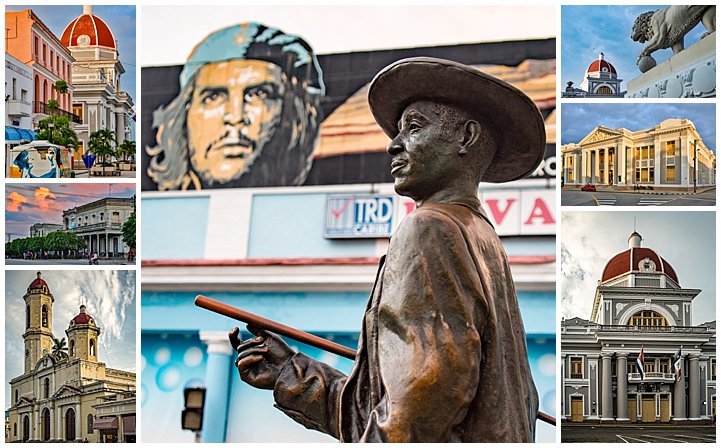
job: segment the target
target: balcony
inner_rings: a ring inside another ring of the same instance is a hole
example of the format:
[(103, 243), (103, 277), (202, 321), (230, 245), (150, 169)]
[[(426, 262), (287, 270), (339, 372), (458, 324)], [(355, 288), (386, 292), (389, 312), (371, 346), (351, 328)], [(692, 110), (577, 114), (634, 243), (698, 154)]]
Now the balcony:
[(82, 225), (76, 226), (72, 229), (71, 229), (74, 233), (79, 234), (96, 231), (122, 231), (122, 223), (115, 223), (101, 222), (96, 224)]
[[(675, 375), (672, 373), (649, 372), (645, 374), (643, 382), (646, 383), (675, 383)], [(641, 383), (641, 377), (639, 373), (628, 373), (628, 383)]]
[(614, 325), (599, 325), (594, 327), (597, 327), (600, 332), (631, 332), (662, 333), (673, 333), (696, 334), (714, 334), (714, 329), (703, 327), (692, 327), (670, 326), (636, 326)]
[(30, 102), (21, 100), (9, 100), (7, 107), (7, 115), (11, 117), (29, 117), (32, 109), (32, 105)]
[[(42, 115), (46, 117), (51, 115), (49, 110), (47, 104), (39, 101), (34, 102), (33, 112), (37, 114)], [(71, 121), (78, 124), (82, 122), (81, 118), (77, 115), (63, 109), (59, 109), (53, 113), (55, 113), (55, 115), (68, 117)]]

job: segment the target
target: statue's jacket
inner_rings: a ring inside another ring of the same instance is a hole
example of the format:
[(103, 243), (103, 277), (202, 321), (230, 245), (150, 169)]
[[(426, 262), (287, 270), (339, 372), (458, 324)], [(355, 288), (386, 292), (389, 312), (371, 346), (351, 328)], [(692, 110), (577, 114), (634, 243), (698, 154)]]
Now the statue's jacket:
[(507, 258), (499, 239), (475, 197), (449, 203), (426, 203), (406, 217), (391, 240), (387, 256), (381, 263), (365, 314), (354, 367), (348, 376), (299, 352), (284, 366), (274, 388), (275, 406), (306, 427), (327, 433), (345, 442), (533, 442), (538, 401), (528, 362), (525, 334)]

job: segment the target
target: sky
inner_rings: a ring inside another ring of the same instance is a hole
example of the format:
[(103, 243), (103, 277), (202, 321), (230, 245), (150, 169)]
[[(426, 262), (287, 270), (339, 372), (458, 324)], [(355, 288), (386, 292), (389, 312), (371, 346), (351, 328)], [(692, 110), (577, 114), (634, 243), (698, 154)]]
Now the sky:
[(253, 21), (276, 27), (288, 33), (302, 36), (318, 54), (452, 44), (554, 37), (556, 21), (555, 6), (508, 6), (500, 7), (468, 6), (372, 6), (230, 6), (218, 7), (209, 12), (205, 6), (141, 6), (141, 29), (143, 42), (141, 66), (159, 66), (183, 64), (196, 44), (213, 31), (238, 23)]
[[(636, 65), (637, 58), (645, 44), (631, 40), (632, 27), (636, 18), (645, 12), (659, 9), (665, 7), (656, 5), (630, 6), (626, 5), (594, 6), (564, 5), (561, 9), (561, 87), (565, 88), (567, 81), (573, 81), (576, 87), (580, 86), (589, 65), (598, 58), (599, 53), (604, 53), (604, 58), (615, 67), (619, 77), (623, 80), (621, 87), (624, 92), (627, 88), (627, 82), (641, 75)], [(699, 40), (706, 30), (700, 23), (684, 38), (687, 47)], [(655, 51), (652, 56), (659, 63), (669, 58), (674, 53), (669, 49)]]
[(136, 193), (135, 184), (107, 183), (99, 183), (51, 184), (47, 183), (42, 185), (22, 184), (6, 184), (6, 190), (5, 223), (6, 241), (29, 236), (31, 225), (37, 223), (49, 223), (62, 224), (62, 211), (88, 203), (109, 196), (109, 186), (112, 186), (110, 192), (113, 197), (132, 197)]
[(643, 238), (641, 246), (653, 249), (674, 268), (682, 288), (703, 290), (692, 302), (692, 324), (697, 325), (715, 319), (716, 273), (715, 212), (689, 211), (649, 211), (628, 212), (624, 211), (563, 212), (561, 223), (561, 282), (559, 289), (561, 314), (564, 318), (579, 317), (585, 319), (590, 319), (596, 286), (606, 264), (613, 256), (628, 249), (628, 238), (634, 230), (634, 216), (636, 219), (636, 230)]
[(693, 122), (705, 145), (715, 153), (716, 149), (716, 121), (715, 104), (647, 103), (564, 103), (561, 108), (561, 119), (562, 127), (561, 144), (578, 143), (592, 131), (595, 127), (600, 125), (615, 129), (625, 128), (631, 131), (638, 131), (651, 128), (670, 118), (680, 118), (689, 119)]
[[(53, 305), (53, 334), (58, 338), (67, 338), (65, 331), (70, 320), (78, 314), (82, 299), (87, 308), (86, 312), (93, 317), (100, 328), (98, 359), (109, 367), (129, 371), (136, 372), (136, 296), (135, 271), (127, 270), (112, 271), (108, 270), (75, 270), (71, 271), (53, 270), (42, 271), (42, 275), (55, 299)], [(5, 272), (5, 365), (6, 390), (5, 399), (5, 408), (9, 408), (11, 395), (8, 381), (22, 374), (24, 369), (24, 345), (22, 337), (25, 321), (25, 304), (22, 298), (31, 282), (36, 278), (36, 270), (9, 271)], [(6, 316), (18, 316), (13, 319)]]
[[(93, 14), (102, 19), (110, 28), (118, 44), (118, 49), (121, 62), (126, 72), (120, 78), (121, 88), (130, 95), (133, 101), (137, 103), (136, 86), (136, 10), (136, 6), (94, 5)], [(30, 8), (59, 39), (68, 24), (74, 19), (83, 13), (83, 8), (81, 4), (70, 6), (34, 5), (28, 6), (27, 4), (22, 6), (6, 5), (6, 11), (18, 11)]]

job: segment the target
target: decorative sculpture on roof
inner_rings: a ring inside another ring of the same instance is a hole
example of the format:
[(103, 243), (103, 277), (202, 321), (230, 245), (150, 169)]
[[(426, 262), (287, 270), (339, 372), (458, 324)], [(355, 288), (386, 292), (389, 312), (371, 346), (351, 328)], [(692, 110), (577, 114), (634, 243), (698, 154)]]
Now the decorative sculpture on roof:
[(650, 55), (656, 51), (670, 47), (675, 55), (684, 49), (684, 38), (700, 21), (708, 31), (702, 37), (702, 39), (715, 31), (715, 6), (711, 5), (686, 6), (682, 5), (674, 5), (667, 8), (646, 12), (637, 17), (633, 25), (631, 37), (633, 41), (647, 44), (637, 58), (637, 64), (641, 72), (646, 72), (656, 66), (656, 60)]

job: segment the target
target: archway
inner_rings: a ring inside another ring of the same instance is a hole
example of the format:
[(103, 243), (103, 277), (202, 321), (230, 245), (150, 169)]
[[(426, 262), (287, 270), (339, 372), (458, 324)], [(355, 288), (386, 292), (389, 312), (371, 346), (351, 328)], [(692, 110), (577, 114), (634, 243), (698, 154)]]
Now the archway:
[(49, 441), (50, 439), (51, 423), (50, 412), (48, 408), (45, 408), (42, 413), (42, 429), (43, 441)]
[(75, 413), (74, 409), (70, 408), (66, 413), (65, 430), (65, 441), (74, 441), (76, 438), (76, 430)]
[(29, 440), (30, 436), (30, 420), (28, 416), (27, 415), (23, 418), (23, 422), (22, 429), (23, 434), (22, 438), (23, 442), (27, 442)]

